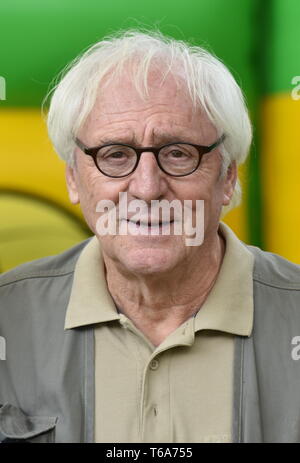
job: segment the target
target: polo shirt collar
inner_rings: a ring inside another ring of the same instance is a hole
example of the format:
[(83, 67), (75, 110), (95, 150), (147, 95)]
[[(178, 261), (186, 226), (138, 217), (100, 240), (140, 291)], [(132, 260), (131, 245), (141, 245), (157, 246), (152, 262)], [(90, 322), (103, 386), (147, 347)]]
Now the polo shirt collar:
[(253, 328), (253, 314), (254, 310), (253, 295), (253, 276), (254, 256), (226, 224), (220, 222), (219, 230), (225, 239), (226, 243), (226, 249), (222, 264), (216, 281), (212, 289), (201, 308), (195, 315), (195, 332), (206, 329), (217, 330), (238, 335), (250, 336)]
[(98, 240), (95, 235), (82, 251), (76, 264), (74, 274), (74, 278), (69, 303), (67, 309), (65, 323), (65, 329), (73, 328), (86, 325), (116, 320), (120, 318), (113, 300), (108, 290), (105, 275), (105, 267)]

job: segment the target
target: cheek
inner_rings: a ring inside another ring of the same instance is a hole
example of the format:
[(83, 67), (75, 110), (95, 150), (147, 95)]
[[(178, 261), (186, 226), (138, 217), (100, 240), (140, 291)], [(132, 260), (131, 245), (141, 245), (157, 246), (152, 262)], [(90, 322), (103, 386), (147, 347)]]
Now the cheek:
[(96, 228), (97, 222), (103, 213), (97, 211), (97, 207), (100, 201), (107, 200), (111, 201), (116, 205), (118, 204), (119, 196), (119, 191), (126, 191), (126, 185), (120, 182), (115, 182), (107, 178), (100, 175), (92, 169), (90, 170), (87, 169), (80, 171), (80, 176), (78, 173), (76, 180), (79, 194), (80, 204), (85, 220), (92, 231), (96, 234)]
[(99, 180), (92, 174), (88, 175), (84, 175), (80, 180), (80, 202), (83, 208), (89, 205), (94, 205), (97, 201), (98, 196), (99, 198), (99, 190), (101, 190), (101, 188), (99, 184)]
[(199, 200), (210, 201), (215, 194), (215, 186), (212, 181), (212, 179), (204, 176), (201, 178), (199, 177), (192, 181), (191, 181), (186, 185), (181, 185), (175, 190), (176, 194), (175, 194), (178, 198), (183, 199), (195, 201), (193, 200)]
[[(204, 200), (204, 218), (205, 226), (208, 226), (208, 223), (214, 222), (219, 219), (221, 212), (223, 200), (224, 181), (215, 174), (213, 176), (210, 171), (210, 175), (199, 175), (196, 181), (191, 182), (188, 188), (181, 192), (181, 199), (191, 199), (193, 202), (193, 214), (196, 215), (196, 200)], [(194, 224), (198, 222), (194, 219)]]
[(103, 190), (103, 186), (99, 180), (99, 176), (92, 171), (86, 171), (79, 171), (80, 173), (77, 172), (76, 181), (77, 188), (79, 196), (81, 210), (88, 225), (94, 233), (95, 229), (95, 225), (99, 214), (96, 212), (97, 204), (102, 198), (105, 193)]

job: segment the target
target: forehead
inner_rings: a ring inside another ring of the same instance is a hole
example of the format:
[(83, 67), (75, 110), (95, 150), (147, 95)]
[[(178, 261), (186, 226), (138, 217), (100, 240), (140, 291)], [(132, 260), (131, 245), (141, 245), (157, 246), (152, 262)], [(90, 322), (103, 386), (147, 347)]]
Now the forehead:
[(84, 135), (92, 144), (117, 138), (126, 140), (126, 138), (139, 139), (145, 137), (150, 140), (150, 136), (166, 139), (173, 134), (183, 138), (194, 137), (193, 142), (199, 142), (194, 138), (202, 134), (210, 134), (215, 131), (207, 116), (200, 109), (194, 106), (183, 83), (169, 74), (164, 80), (159, 72), (153, 71), (148, 74), (147, 94), (141, 94), (134, 84), (132, 77), (127, 73), (116, 79), (106, 81), (104, 86), (100, 87), (95, 104), (84, 125)]
[[(100, 86), (98, 96), (96, 103), (99, 109), (104, 109), (109, 113), (113, 113), (119, 109), (129, 111), (149, 105), (149, 103), (158, 104), (169, 104), (172, 100), (174, 104), (183, 104), (188, 107), (188, 112), (193, 110), (192, 102), (183, 83), (177, 78), (170, 73), (166, 77), (156, 69), (148, 71), (147, 78), (147, 86), (142, 79), (134, 75), (134, 67), (131, 72), (125, 70), (122, 76), (111, 78), (108, 77), (103, 83), (103, 87)], [(136, 78), (137, 84), (133, 83)]]

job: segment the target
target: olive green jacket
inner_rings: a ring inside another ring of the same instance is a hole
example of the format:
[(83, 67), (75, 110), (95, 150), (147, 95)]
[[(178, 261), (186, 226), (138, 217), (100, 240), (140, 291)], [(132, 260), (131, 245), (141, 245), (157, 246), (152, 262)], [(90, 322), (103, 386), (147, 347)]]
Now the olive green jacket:
[[(21, 266), (0, 276), (0, 441), (20, 439), (31, 442), (94, 442), (94, 338), (93, 325), (68, 330), (64, 330), (64, 322), (72, 284), (75, 264), (86, 241), (57, 256), (44, 258)], [(300, 340), (300, 267), (276, 255), (264, 252), (257, 247), (246, 246), (255, 256), (253, 276), (254, 302), (254, 325), (251, 337), (236, 336), (234, 368), (234, 392), (232, 434), (234, 442), (300, 442), (300, 350), (297, 345)]]

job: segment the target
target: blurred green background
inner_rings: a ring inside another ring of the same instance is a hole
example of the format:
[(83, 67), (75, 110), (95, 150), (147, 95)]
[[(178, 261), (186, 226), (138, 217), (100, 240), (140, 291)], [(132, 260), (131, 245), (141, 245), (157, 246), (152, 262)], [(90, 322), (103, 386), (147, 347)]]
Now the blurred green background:
[(0, 94), (0, 271), (6, 270), (22, 262), (58, 252), (89, 236), (79, 209), (69, 204), (64, 181), (64, 164), (56, 156), (47, 137), (45, 125), (41, 115), (41, 104), (53, 79), (66, 64), (90, 45), (117, 30), (141, 27), (159, 30), (168, 35), (203, 46), (217, 55), (232, 72), (245, 93), (254, 128), (254, 142), (248, 162), (240, 171), (244, 194), (243, 204), (227, 215), (224, 219), (244, 241), (281, 254), (293, 261), (300, 263), (300, 246), (299, 242), (300, 220), (298, 201), (300, 197), (300, 143), (299, 139), (300, 101), (292, 98), (292, 78), (300, 74), (300, 47), (299, 34), (300, 0), (230, 0), (140, 1), (63, 0), (2, 0), (0, 7), (1, 26), (0, 35), (0, 73), (7, 87)]

